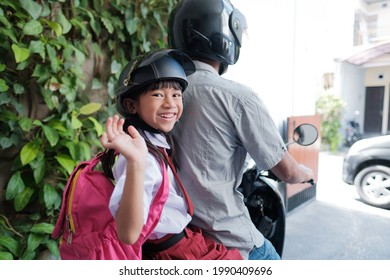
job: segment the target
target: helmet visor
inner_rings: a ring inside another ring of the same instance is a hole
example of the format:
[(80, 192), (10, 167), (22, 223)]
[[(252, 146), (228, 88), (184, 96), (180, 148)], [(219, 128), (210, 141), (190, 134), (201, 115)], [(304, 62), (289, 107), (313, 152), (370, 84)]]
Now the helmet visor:
[(246, 34), (247, 30), (247, 24), (245, 16), (237, 9), (234, 9), (230, 17), (229, 23), (230, 29), (234, 36), (236, 40), (236, 41), (241, 48), (242, 45), (242, 40), (243, 34)]

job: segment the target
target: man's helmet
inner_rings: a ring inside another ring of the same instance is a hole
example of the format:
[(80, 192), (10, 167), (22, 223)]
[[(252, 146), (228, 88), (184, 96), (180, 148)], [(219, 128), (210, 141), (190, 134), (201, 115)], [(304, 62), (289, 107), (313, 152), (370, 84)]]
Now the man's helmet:
[(163, 80), (173, 80), (179, 82), (183, 92), (188, 85), (187, 76), (195, 72), (195, 65), (188, 55), (178, 50), (165, 49), (147, 53), (137, 57), (125, 66), (120, 75), (116, 92), (116, 106), (118, 111), (122, 116), (127, 117), (128, 115), (127, 109), (123, 107), (123, 98), (139, 93), (139, 91), (153, 83)]
[(216, 61), (221, 62), (222, 66), (221, 74), (226, 71), (228, 65), (232, 65), (236, 63), (239, 57), (240, 49), (242, 42), (242, 36), (247, 27), (246, 19), (243, 14), (230, 3), (229, 0), (181, 0), (171, 13), (169, 18), (168, 29), (168, 38), (170, 47), (184, 51), (193, 58), (204, 58)]

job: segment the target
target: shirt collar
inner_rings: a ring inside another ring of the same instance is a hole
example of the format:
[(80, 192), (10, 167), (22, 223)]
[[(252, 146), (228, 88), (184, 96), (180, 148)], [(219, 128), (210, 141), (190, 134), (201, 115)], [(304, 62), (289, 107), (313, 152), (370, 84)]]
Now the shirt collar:
[(212, 72), (219, 75), (216, 69), (210, 65), (204, 62), (196, 60), (192, 61), (194, 62), (196, 69), (197, 70), (204, 70)]
[(164, 135), (160, 133), (153, 133), (148, 131), (144, 131), (145, 134), (153, 145), (164, 148), (165, 149), (170, 149), (170, 147), (166, 139), (165, 135)]

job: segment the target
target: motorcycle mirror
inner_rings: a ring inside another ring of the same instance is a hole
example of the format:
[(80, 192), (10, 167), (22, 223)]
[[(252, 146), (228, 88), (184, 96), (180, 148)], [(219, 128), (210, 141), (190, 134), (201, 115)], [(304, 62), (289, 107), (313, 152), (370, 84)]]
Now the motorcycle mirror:
[(308, 146), (312, 144), (317, 140), (318, 136), (318, 131), (317, 129), (314, 125), (310, 124), (303, 124), (298, 126), (298, 127), (294, 129), (293, 138), (294, 142), (300, 145), (304, 146)]

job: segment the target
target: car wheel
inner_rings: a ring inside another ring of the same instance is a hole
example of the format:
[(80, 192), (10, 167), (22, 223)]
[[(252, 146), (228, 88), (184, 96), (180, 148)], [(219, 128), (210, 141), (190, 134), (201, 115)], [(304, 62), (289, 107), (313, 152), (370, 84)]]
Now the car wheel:
[(375, 165), (366, 168), (360, 171), (357, 175), (355, 179), (354, 184), (359, 195), (362, 200), (366, 203), (370, 205), (382, 208), (390, 208), (390, 168), (385, 166), (379, 165)]

